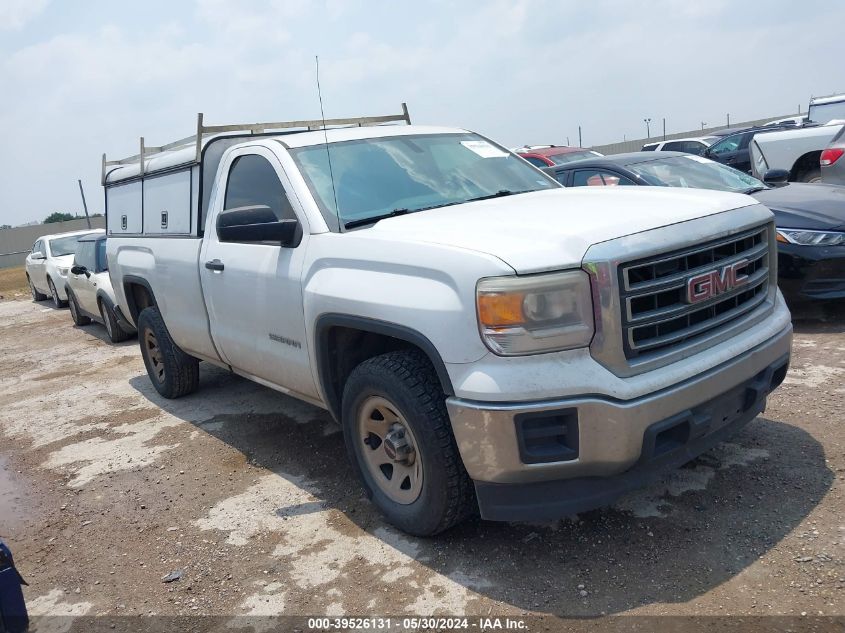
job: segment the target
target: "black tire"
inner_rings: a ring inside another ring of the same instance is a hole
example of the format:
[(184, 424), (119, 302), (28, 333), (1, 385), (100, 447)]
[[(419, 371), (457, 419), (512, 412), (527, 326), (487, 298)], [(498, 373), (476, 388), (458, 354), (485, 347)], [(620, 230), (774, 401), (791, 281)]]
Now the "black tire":
[(804, 183), (812, 183), (821, 182), (821, 173), (820, 168), (814, 168), (802, 173), (798, 180)]
[(172, 340), (157, 307), (147, 307), (138, 315), (138, 336), (142, 356), (151, 381), (158, 392), (165, 398), (174, 399), (194, 392), (198, 388), (199, 372), (199, 361), (181, 350)]
[(56, 288), (51, 278), (48, 277), (47, 279), (50, 292), (50, 296), (52, 300), (53, 304), (56, 309), (60, 309), (67, 306), (67, 301), (59, 299), (58, 293)]
[(49, 297), (47, 295), (37, 290), (28, 274), (27, 275), (27, 279), (30, 289), (32, 297), (34, 302), (40, 302), (45, 300)]
[[(470, 516), (476, 509), (473, 485), (464, 467), (454, 438), (445, 404), (445, 397), (436, 374), (428, 358), (419, 349), (387, 353), (365, 361), (354, 369), (345, 384), (342, 405), (342, 422), (347, 450), (351, 461), (369, 497), (393, 525), (410, 534), (421, 536), (434, 535), (455, 525)], [(384, 483), (376, 480), (364, 452), (368, 449), (373, 450), (369, 437), (365, 440), (359, 426), (359, 415), (366, 411), (366, 403), (382, 398), (394, 406), (409, 429), (416, 445), (413, 459), (421, 459), (422, 474), (418, 497), (411, 502), (401, 503), (391, 499)]]
[(113, 343), (123, 342), (129, 338), (130, 334), (123, 330), (114, 314), (113, 307), (101, 298), (98, 303), (100, 314), (110, 340)]
[(90, 317), (83, 315), (80, 311), (78, 303), (69, 287), (66, 291), (68, 298), (68, 305), (72, 319), (75, 325), (81, 326), (87, 325), (91, 323)]

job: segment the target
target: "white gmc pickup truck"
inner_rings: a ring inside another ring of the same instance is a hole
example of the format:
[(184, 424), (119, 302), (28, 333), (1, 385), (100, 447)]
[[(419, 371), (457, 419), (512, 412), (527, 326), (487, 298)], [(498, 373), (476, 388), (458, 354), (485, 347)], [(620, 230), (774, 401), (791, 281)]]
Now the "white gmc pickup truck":
[(475, 511), (492, 520), (548, 520), (600, 506), (667, 469), (681, 465), (733, 433), (763, 411), (768, 393), (782, 381), (788, 368), (792, 332), (790, 315), (776, 287), (775, 233), (771, 213), (751, 197), (710, 191), (638, 187), (564, 189), (533, 166), (482, 136), (465, 130), (411, 125), (406, 112), (400, 116), (211, 127), (199, 123), (196, 137), (141, 151), (136, 157), (103, 163), (107, 216), (109, 268), (121, 317), (137, 327), (142, 354), (153, 385), (167, 399), (196, 391), (200, 359), (327, 409), (342, 426), (349, 457), (368, 494), (393, 524), (410, 533), (427, 536), (447, 529)]

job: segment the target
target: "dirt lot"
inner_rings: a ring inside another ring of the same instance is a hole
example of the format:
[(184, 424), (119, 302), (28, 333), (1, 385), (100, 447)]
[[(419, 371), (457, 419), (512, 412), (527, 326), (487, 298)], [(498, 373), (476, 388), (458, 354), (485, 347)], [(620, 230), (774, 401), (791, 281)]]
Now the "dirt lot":
[(0, 269), (0, 299), (18, 299), (28, 297), (30, 293), (26, 278), (25, 267), (19, 267)]
[[(27, 581), (26, 597), (33, 614), (308, 614), (442, 614), (591, 616), (600, 614), (771, 615), (845, 615), (845, 415), (845, 321), (832, 318), (841, 308), (797, 321), (792, 371), (764, 414), (732, 441), (612, 507), (548, 525), (510, 525), (472, 521), (433, 540), (410, 539), (386, 525), (363, 496), (346, 462), (340, 432), (325, 412), (203, 364), (200, 392), (175, 402), (161, 399), (148, 382), (135, 340), (109, 346), (101, 326), (73, 327), (68, 312), (22, 300), (0, 302), (0, 535), (9, 541)], [(165, 584), (162, 577), (179, 569), (182, 579)]]

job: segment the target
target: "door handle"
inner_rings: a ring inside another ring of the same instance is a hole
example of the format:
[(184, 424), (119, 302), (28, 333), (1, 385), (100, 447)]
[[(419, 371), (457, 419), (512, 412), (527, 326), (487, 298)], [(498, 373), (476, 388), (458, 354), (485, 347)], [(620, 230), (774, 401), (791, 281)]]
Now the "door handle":
[(224, 269), (224, 265), (219, 259), (215, 259), (210, 261), (205, 262), (205, 268), (213, 271), (222, 272)]

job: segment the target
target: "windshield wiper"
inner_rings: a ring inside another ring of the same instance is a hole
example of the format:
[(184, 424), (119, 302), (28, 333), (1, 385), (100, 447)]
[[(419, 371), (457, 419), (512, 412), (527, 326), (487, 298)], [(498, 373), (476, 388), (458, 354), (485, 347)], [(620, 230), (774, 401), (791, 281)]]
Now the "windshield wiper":
[(501, 189), (495, 193), (487, 195), (471, 198), (465, 201), (466, 202), (478, 201), (490, 199), (512, 195), (519, 193), (524, 193), (524, 191), (519, 191), (515, 192), (507, 189)]
[(354, 228), (376, 223), (381, 220), (416, 212), (463, 204), (467, 202), (479, 201), (512, 195), (529, 191), (514, 191), (503, 189), (493, 194), (486, 195), (472, 198), (411, 209), (405, 208), (398, 208), (388, 213), (349, 221), (343, 224), (345, 229)]
[(399, 216), (414, 212), (423, 209), (417, 209), (411, 210), (407, 208), (397, 208), (388, 213), (383, 214), (349, 221), (344, 224), (344, 228), (353, 228), (375, 223), (381, 220)]

